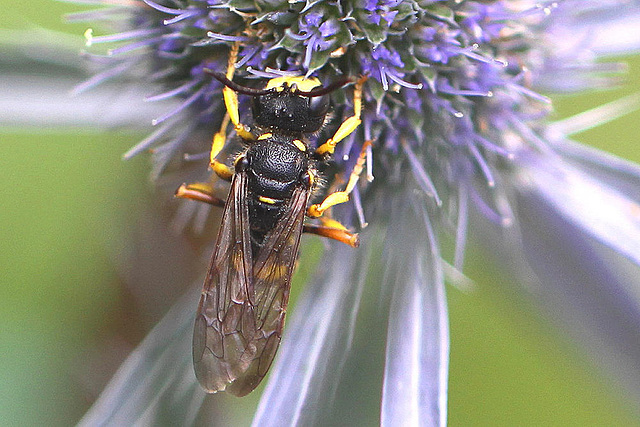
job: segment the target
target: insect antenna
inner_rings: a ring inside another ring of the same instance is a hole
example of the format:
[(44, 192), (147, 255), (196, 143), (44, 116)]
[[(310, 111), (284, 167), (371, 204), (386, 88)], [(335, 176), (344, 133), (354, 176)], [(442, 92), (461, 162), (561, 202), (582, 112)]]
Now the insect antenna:
[(220, 72), (209, 69), (204, 69), (204, 72), (210, 75), (216, 79), (235, 92), (246, 95), (253, 96), (259, 96), (267, 94), (273, 91), (270, 89), (260, 89), (252, 88), (240, 85), (227, 78), (225, 74)]
[[(261, 96), (273, 92), (273, 89), (260, 89), (252, 88), (240, 85), (227, 78), (225, 74), (211, 69), (204, 69), (204, 72), (210, 75), (235, 92), (251, 96)], [(322, 96), (329, 93), (346, 85), (354, 82), (354, 79), (350, 77), (343, 77), (326, 86), (314, 88), (310, 91), (297, 91), (296, 93), (301, 96), (308, 97), (315, 97)]]
[(310, 91), (297, 91), (296, 94), (307, 97), (315, 97), (322, 96), (342, 87), (350, 83), (354, 83), (354, 79), (350, 77), (343, 77), (335, 81), (327, 86), (314, 88)]

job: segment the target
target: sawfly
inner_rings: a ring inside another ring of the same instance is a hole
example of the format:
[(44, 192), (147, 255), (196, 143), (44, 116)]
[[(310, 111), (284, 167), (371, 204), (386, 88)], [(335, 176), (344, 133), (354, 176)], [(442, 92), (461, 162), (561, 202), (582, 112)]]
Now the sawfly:
[[(244, 396), (256, 388), (266, 374), (275, 356), (281, 338), (293, 272), (303, 231), (331, 238), (355, 247), (359, 245), (358, 235), (350, 232), (336, 221), (321, 216), (330, 207), (347, 201), (362, 171), (365, 157), (363, 148), (344, 191), (331, 192), (320, 204), (308, 204), (319, 182), (318, 165), (329, 160), (337, 143), (355, 130), (360, 124), (362, 78), (356, 82), (354, 93), (354, 115), (343, 122), (334, 135), (314, 150), (309, 147), (309, 136), (318, 133), (324, 126), (329, 109), (329, 96), (331, 92), (351, 83), (351, 79), (345, 78), (323, 87), (318, 79), (295, 76), (278, 77), (269, 80), (264, 88), (257, 89), (240, 85), (232, 81), (237, 48), (232, 53), (226, 75), (212, 70), (206, 71), (224, 85), (223, 91), (227, 113), (220, 130), (214, 137), (211, 152), (211, 167), (218, 176), (232, 182), (226, 201), (216, 198), (207, 184), (182, 185), (175, 194), (179, 197), (193, 199), (225, 207), (214, 251), (205, 279), (196, 316), (193, 338), (193, 360), (196, 376), (206, 392), (227, 391), (237, 396)], [(226, 141), (226, 127), (230, 121), (245, 148), (235, 159), (231, 167), (216, 159)], [(253, 122), (250, 126), (240, 122), (238, 108), (238, 94), (252, 97)], [(320, 218), (320, 224), (305, 224), (305, 217)]]

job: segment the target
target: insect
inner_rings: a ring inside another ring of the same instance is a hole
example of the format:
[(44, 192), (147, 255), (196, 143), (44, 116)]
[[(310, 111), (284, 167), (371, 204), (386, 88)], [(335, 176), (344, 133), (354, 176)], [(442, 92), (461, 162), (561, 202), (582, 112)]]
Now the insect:
[[(319, 172), (316, 167), (331, 156), (337, 143), (355, 130), (360, 124), (362, 78), (357, 82), (354, 91), (354, 115), (343, 122), (332, 138), (313, 150), (309, 146), (308, 136), (318, 132), (324, 125), (329, 108), (329, 93), (351, 82), (346, 78), (323, 88), (317, 79), (297, 77), (280, 77), (269, 80), (264, 90), (238, 85), (232, 81), (237, 47), (231, 52), (227, 74), (208, 71), (215, 78), (224, 84), (223, 92), (227, 112), (220, 131), (213, 137), (210, 166), (218, 176), (232, 182), (226, 201), (216, 198), (208, 184), (182, 184), (175, 195), (225, 207), (215, 248), (204, 283), (195, 321), (193, 340), (193, 359), (196, 377), (209, 394), (224, 390), (238, 396), (244, 396), (256, 388), (267, 372), (279, 346), (300, 239), (303, 231), (334, 239), (355, 247), (359, 244), (358, 235), (350, 232), (336, 221), (321, 218), (324, 212), (332, 206), (346, 202), (362, 171), (365, 157), (364, 150), (358, 159), (345, 190), (331, 193), (321, 203), (309, 205), (310, 198), (317, 186)], [(229, 121), (246, 147), (230, 167), (215, 159), (224, 146)], [(252, 96), (253, 122), (251, 126), (239, 122), (238, 94)], [(322, 224), (305, 224), (305, 217), (320, 218)]]

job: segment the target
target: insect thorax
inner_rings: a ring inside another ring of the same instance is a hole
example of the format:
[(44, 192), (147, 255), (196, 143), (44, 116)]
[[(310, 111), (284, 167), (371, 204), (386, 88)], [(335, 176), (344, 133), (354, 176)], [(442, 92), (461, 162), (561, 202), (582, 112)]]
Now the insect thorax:
[(288, 201), (297, 187), (309, 185), (307, 175), (309, 167), (309, 160), (306, 152), (299, 149), (293, 142), (294, 137), (271, 137), (255, 141), (249, 147), (246, 154), (248, 186), (249, 192), (248, 197), (250, 221), (255, 238), (259, 240), (272, 229), (286, 208)]

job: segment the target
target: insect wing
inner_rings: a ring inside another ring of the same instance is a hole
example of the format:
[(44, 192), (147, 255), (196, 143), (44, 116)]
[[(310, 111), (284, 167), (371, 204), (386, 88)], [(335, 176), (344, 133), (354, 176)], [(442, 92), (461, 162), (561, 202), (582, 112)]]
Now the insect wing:
[(283, 329), (291, 284), (291, 278), (295, 268), (300, 240), (303, 229), (306, 207), (310, 191), (301, 187), (295, 190), (288, 209), (267, 238), (264, 245), (257, 255), (253, 266), (253, 281), (255, 293), (255, 303), (254, 312), (256, 317), (257, 333), (255, 343), (259, 350), (252, 364), (247, 371), (243, 380), (234, 384), (232, 392), (240, 396), (248, 393), (256, 387), (266, 374), (272, 363), (279, 345)]
[(246, 370), (252, 359), (247, 360), (250, 351), (247, 347), (250, 338), (243, 335), (253, 329), (254, 317), (249, 299), (251, 284), (251, 271), (252, 261), (249, 231), (248, 208), (246, 201), (247, 183), (246, 173), (240, 172), (235, 175), (225, 207), (214, 253), (204, 283), (194, 327), (193, 344), (193, 359), (196, 376), (205, 390), (212, 393), (223, 390)]
[(203, 289), (194, 330), (193, 353), (196, 375), (204, 388), (210, 392), (226, 390), (238, 396), (246, 395), (255, 388), (266, 374), (272, 362), (279, 344), (289, 295), (290, 283), (295, 264), (309, 193), (304, 187), (296, 189), (284, 213), (257, 253), (252, 268), (252, 259), (249, 231), (248, 209), (246, 201), (246, 174), (242, 172), (235, 175), (225, 209), (216, 247)]

